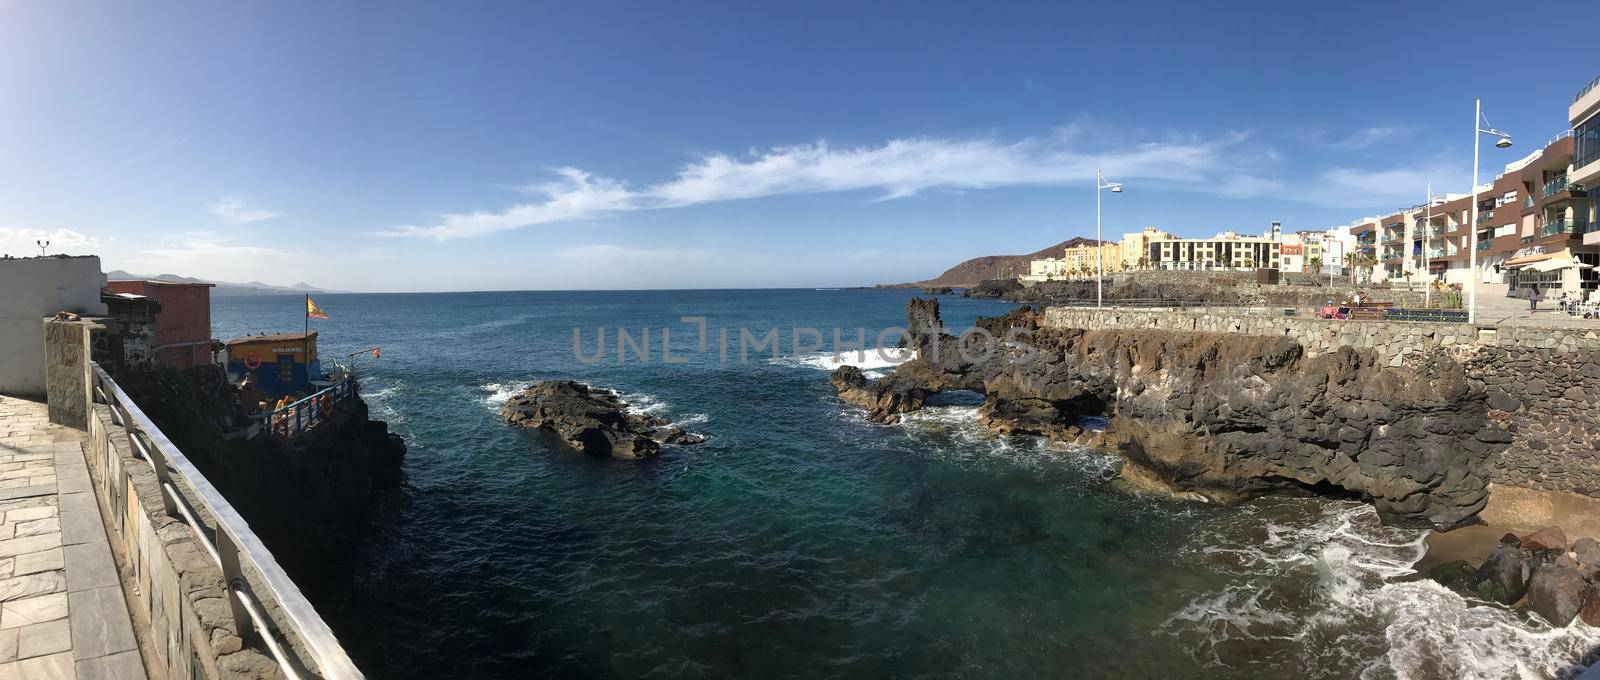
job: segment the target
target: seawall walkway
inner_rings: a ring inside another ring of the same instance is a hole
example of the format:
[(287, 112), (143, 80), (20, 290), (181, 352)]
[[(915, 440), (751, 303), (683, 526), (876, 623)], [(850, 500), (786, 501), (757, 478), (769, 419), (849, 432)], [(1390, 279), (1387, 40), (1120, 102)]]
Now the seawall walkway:
[(127, 603), (98, 504), (93, 495), (83, 453), (84, 432), (49, 423), (45, 404), (0, 395), (0, 541), (0, 680), (146, 679), (146, 670), (137, 646)]

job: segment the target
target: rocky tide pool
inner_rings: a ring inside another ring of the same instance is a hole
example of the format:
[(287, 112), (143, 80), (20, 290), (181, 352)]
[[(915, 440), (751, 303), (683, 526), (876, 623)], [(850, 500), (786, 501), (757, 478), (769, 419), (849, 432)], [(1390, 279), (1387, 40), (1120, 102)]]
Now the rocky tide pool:
[[(1358, 678), (1563, 677), (1600, 646), (1600, 631), (1580, 624), (1559, 630), (1413, 577), (1426, 532), (1382, 526), (1370, 506), (1353, 501), (1276, 497), (1227, 508), (1133, 495), (1114, 482), (1118, 459), (1095, 451), (981, 430), (972, 399), (951, 393), (893, 425), (874, 424), (837, 397), (827, 375), (840, 363), (822, 351), (791, 352), (794, 327), (819, 328), (823, 344), (903, 324), (909, 290), (558, 292), (318, 296), (331, 320), (314, 322), (325, 359), (381, 344), (382, 359), (362, 361), (364, 397), (408, 444), (407, 483), (375, 524), (340, 600), (316, 603), (370, 677), (1059, 677)], [(545, 434), (508, 425), (497, 414), (506, 400), (533, 381), (563, 378), (614, 388), (633, 406), (706, 438), (697, 447), (665, 447), (655, 460), (617, 460), (578, 456)], [(299, 328), (303, 298), (270, 296), (213, 300), (217, 337)], [(719, 329), (778, 330), (784, 355), (716, 351)], [(944, 297), (942, 317), (954, 329), (1013, 308), (999, 301)], [(654, 337), (650, 363), (616, 359), (617, 328)], [(680, 317), (705, 317), (711, 349), (698, 352), (699, 328)], [(662, 327), (683, 364), (660, 362)], [(597, 328), (609, 335), (605, 356), (590, 364)], [(890, 362), (870, 355), (860, 368), (880, 372)]]

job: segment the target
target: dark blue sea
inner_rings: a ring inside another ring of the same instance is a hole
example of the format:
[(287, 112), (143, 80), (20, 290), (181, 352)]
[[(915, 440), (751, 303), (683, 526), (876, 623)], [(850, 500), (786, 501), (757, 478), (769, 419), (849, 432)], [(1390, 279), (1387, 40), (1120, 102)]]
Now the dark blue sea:
[[(1138, 496), (1113, 482), (1118, 460), (1101, 452), (982, 431), (971, 395), (954, 395), (897, 425), (875, 425), (836, 398), (827, 380), (833, 356), (791, 343), (794, 327), (816, 328), (830, 348), (835, 327), (849, 341), (903, 324), (909, 292), (897, 290), (754, 290), (746, 291), (510, 292), (315, 296), (332, 319), (314, 322), (324, 359), (380, 345), (382, 357), (357, 361), (364, 397), (409, 445), (403, 495), (372, 527), (346, 598), (317, 604), (358, 663), (373, 678), (1232, 678), (1424, 678), (1554, 676), (1600, 639), (1596, 629), (1553, 630), (1408, 576), (1423, 550), (1423, 532), (1382, 527), (1365, 504), (1309, 498), (1271, 498), (1231, 508)], [(643, 462), (588, 459), (502, 422), (495, 413), (507, 397), (533, 380), (566, 377), (617, 390), (635, 407), (673, 420), (708, 440)], [(215, 298), (217, 337), (300, 329), (301, 297)], [(1012, 308), (1003, 302), (943, 297), (944, 320), (954, 330)], [(740, 360), (739, 328), (758, 338), (777, 328), (783, 356), (773, 359), (769, 347)], [(637, 340), (649, 328), (649, 362), (616, 358), (619, 327)], [(582, 330), (581, 354), (593, 355), (598, 328), (608, 336), (603, 362), (589, 363), (574, 352), (573, 328)], [(882, 372), (888, 361), (850, 356), (845, 362)], [(671, 328), (670, 355), (684, 363), (662, 362), (661, 329)], [(708, 349), (699, 352), (699, 324), (680, 317), (704, 317)], [(717, 346), (723, 328), (729, 329), (726, 361)]]

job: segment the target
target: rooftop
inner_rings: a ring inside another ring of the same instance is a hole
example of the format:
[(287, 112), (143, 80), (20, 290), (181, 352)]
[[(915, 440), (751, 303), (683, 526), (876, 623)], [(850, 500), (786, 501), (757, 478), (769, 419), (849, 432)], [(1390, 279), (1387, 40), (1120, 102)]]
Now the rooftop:
[(223, 344), (230, 346), (238, 344), (265, 342), (276, 342), (299, 341), (308, 338), (315, 339), (317, 332), (313, 331), (308, 334), (303, 332), (298, 332), (244, 336), (227, 340)]

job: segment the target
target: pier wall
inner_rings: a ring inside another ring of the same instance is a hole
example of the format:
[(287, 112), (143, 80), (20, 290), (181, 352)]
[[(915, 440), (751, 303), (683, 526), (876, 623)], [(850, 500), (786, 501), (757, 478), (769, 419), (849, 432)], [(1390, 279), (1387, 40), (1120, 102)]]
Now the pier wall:
[(1328, 353), (1347, 347), (1374, 353), (1383, 366), (1404, 370), (1441, 351), (1464, 365), (1470, 379), (1486, 392), (1490, 419), (1499, 422), (1512, 439), (1508, 447), (1490, 462), (1491, 481), (1500, 486), (1600, 497), (1600, 329), (1557, 329), (1520, 326), (1493, 328), (1453, 323), (1386, 322), (1330, 320), (1300, 317), (1275, 317), (1256, 311), (1103, 310), (1055, 307), (1046, 309), (1043, 322), (1046, 327), (1098, 330), (1141, 330), (1210, 333), (1289, 338), (1300, 344), (1307, 357)]

